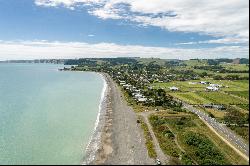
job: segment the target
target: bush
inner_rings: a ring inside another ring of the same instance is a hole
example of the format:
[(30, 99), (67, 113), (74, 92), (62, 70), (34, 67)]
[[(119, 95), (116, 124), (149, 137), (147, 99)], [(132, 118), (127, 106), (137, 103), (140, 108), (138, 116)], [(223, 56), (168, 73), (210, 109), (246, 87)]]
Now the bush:
[(196, 157), (199, 164), (204, 165), (211, 165), (226, 164), (225, 161), (224, 157), (210, 140), (205, 136), (197, 133), (191, 132), (190, 132), (185, 135), (185, 143), (190, 146), (192, 146), (192, 148), (194, 152), (195, 157)]

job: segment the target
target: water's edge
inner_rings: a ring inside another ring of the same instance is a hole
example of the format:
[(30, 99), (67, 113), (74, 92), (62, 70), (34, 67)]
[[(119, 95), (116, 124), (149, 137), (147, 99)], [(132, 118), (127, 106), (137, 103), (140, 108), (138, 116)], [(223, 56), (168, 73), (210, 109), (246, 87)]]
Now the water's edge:
[(102, 91), (101, 98), (99, 105), (99, 110), (95, 124), (94, 130), (87, 147), (86, 146), (85, 155), (81, 163), (82, 165), (86, 165), (92, 163), (90, 162), (94, 161), (98, 150), (101, 143), (101, 136), (105, 122), (105, 116), (107, 109), (107, 101), (108, 85), (104, 75), (101, 73), (95, 73), (98, 74), (102, 77), (104, 83)]

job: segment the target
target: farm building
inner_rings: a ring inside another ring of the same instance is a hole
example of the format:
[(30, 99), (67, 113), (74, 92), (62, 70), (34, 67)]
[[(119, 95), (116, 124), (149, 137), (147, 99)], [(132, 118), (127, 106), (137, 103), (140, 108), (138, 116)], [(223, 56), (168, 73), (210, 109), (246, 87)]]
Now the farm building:
[(206, 108), (211, 108), (221, 110), (225, 110), (226, 109), (225, 106), (221, 105), (209, 104), (204, 104), (203, 107)]
[(176, 87), (170, 87), (170, 90), (173, 91), (178, 91), (180, 89)]
[(205, 88), (207, 89), (205, 90), (212, 91), (219, 91), (219, 88), (211, 86), (209, 86)]
[(200, 84), (210, 84), (210, 82), (206, 81), (200, 81)]

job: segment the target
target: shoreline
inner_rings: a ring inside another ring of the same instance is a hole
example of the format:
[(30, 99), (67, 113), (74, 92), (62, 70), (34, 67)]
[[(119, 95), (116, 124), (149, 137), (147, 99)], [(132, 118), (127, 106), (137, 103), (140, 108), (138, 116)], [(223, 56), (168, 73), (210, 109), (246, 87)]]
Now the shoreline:
[(100, 124), (102, 127), (100, 140), (97, 152), (96, 152), (94, 160), (87, 164), (98, 165), (118, 165), (122, 164), (129, 165), (150, 165), (155, 164), (153, 159), (148, 156), (148, 152), (145, 143), (144, 132), (141, 128), (140, 124), (137, 124), (137, 116), (131, 107), (128, 106), (124, 98), (122, 93), (117, 85), (109, 75), (105, 73), (100, 73), (105, 79), (107, 84), (106, 97), (105, 104), (106, 102), (106, 108), (105, 113), (102, 119), (104, 123)]
[(100, 116), (101, 120), (98, 125), (100, 130), (99, 131), (100, 134), (98, 147), (97, 148), (95, 152), (95, 155), (92, 161), (86, 164), (96, 165), (103, 164), (104, 164), (108, 157), (113, 151), (113, 146), (110, 144), (112, 143), (111, 138), (112, 133), (111, 131), (112, 121), (112, 117), (111, 96), (110, 97), (111, 93), (110, 84), (107, 74), (103, 73), (98, 73), (96, 74), (100, 74), (104, 80), (106, 85), (105, 98), (104, 96), (103, 104), (101, 110), (102, 115)]
[[(102, 77), (103, 83), (103, 88), (101, 93), (101, 97), (98, 108), (98, 114), (96, 118), (94, 129), (86, 147), (84, 150), (85, 153), (80, 163), (82, 165), (94, 165), (103, 164), (107, 159), (107, 155), (112, 154), (111, 137), (110, 139), (111, 133), (107, 134), (108, 126), (112, 125), (108, 121), (108, 119), (112, 119), (110, 118), (110, 114), (112, 114), (110, 92), (110, 83), (108, 77), (106, 73), (97, 72), (89, 71), (79, 71), (63, 70), (59, 70), (57, 71), (72, 72), (77, 72), (81, 73), (86, 72), (90, 73), (97, 74)], [(107, 142), (108, 139), (108, 144), (104, 142)]]
[(155, 164), (155, 160), (149, 157), (143, 130), (142, 131), (141, 125), (137, 123), (137, 116), (132, 107), (129, 106), (124, 98), (123, 94), (118, 86), (112, 78), (106, 73), (96, 72), (91, 72), (100, 75), (104, 81), (104, 94), (102, 91), (102, 96), (99, 107), (99, 112), (95, 124), (95, 128), (88, 144), (85, 150), (85, 154), (80, 164), (85, 165), (151, 165)]
[(102, 133), (105, 123), (105, 116), (107, 111), (108, 99), (108, 90), (109, 86), (107, 82), (106, 78), (103, 73), (101, 73), (91, 72), (101, 76), (103, 81), (103, 87), (99, 104), (99, 111), (96, 120), (94, 130), (87, 146), (85, 150), (85, 155), (82, 162), (82, 165), (87, 165), (94, 161), (96, 158), (98, 151), (101, 146), (101, 143)]

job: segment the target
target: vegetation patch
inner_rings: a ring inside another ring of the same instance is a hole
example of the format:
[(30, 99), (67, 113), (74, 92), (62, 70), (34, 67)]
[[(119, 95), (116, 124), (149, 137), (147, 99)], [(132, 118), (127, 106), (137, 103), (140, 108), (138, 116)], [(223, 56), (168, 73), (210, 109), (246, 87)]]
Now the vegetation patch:
[(195, 158), (197, 162), (201, 165), (223, 165), (228, 164), (225, 160), (224, 156), (206, 136), (198, 133), (195, 133), (190, 131), (186, 133), (185, 132), (184, 138), (185, 136), (185, 143), (190, 147), (191, 151), (189, 151)]
[(148, 150), (148, 153), (149, 157), (156, 159), (157, 155), (155, 149), (152, 139), (152, 137), (149, 131), (148, 127), (144, 122), (142, 117), (139, 117), (139, 120), (141, 124), (142, 129), (144, 130), (144, 134), (146, 141), (146, 146)]
[(246, 126), (241, 127), (233, 125), (233, 127), (231, 124), (230, 129), (233, 130), (235, 132), (248, 142), (249, 140), (249, 128), (250, 127)]
[[(150, 116), (150, 122), (152, 125), (157, 138), (162, 149), (166, 154), (177, 159), (178, 157), (182, 164), (196, 164), (200, 165), (207, 164), (217, 165), (234, 163), (232, 164), (245, 164), (246, 162), (237, 154), (215, 134), (195, 115), (188, 113), (182, 113), (170, 114), (167, 112), (165, 113), (157, 113)], [(188, 144), (188, 141), (192, 140), (192, 135), (194, 132), (194, 138), (198, 143), (194, 145)], [(174, 142), (177, 141), (178, 145)], [(172, 133), (174, 136), (173, 138)]]
[(236, 106), (242, 109), (249, 111), (249, 104), (237, 104)]
[(171, 156), (175, 158), (179, 158), (180, 154), (181, 151), (180, 151), (174, 141), (174, 135), (165, 124), (165, 123), (164, 119), (161, 119), (160, 117), (152, 115), (149, 119), (151, 124), (152, 124), (153, 128), (153, 129), (158, 140), (160, 144), (161, 149), (162, 149), (165, 154)]

